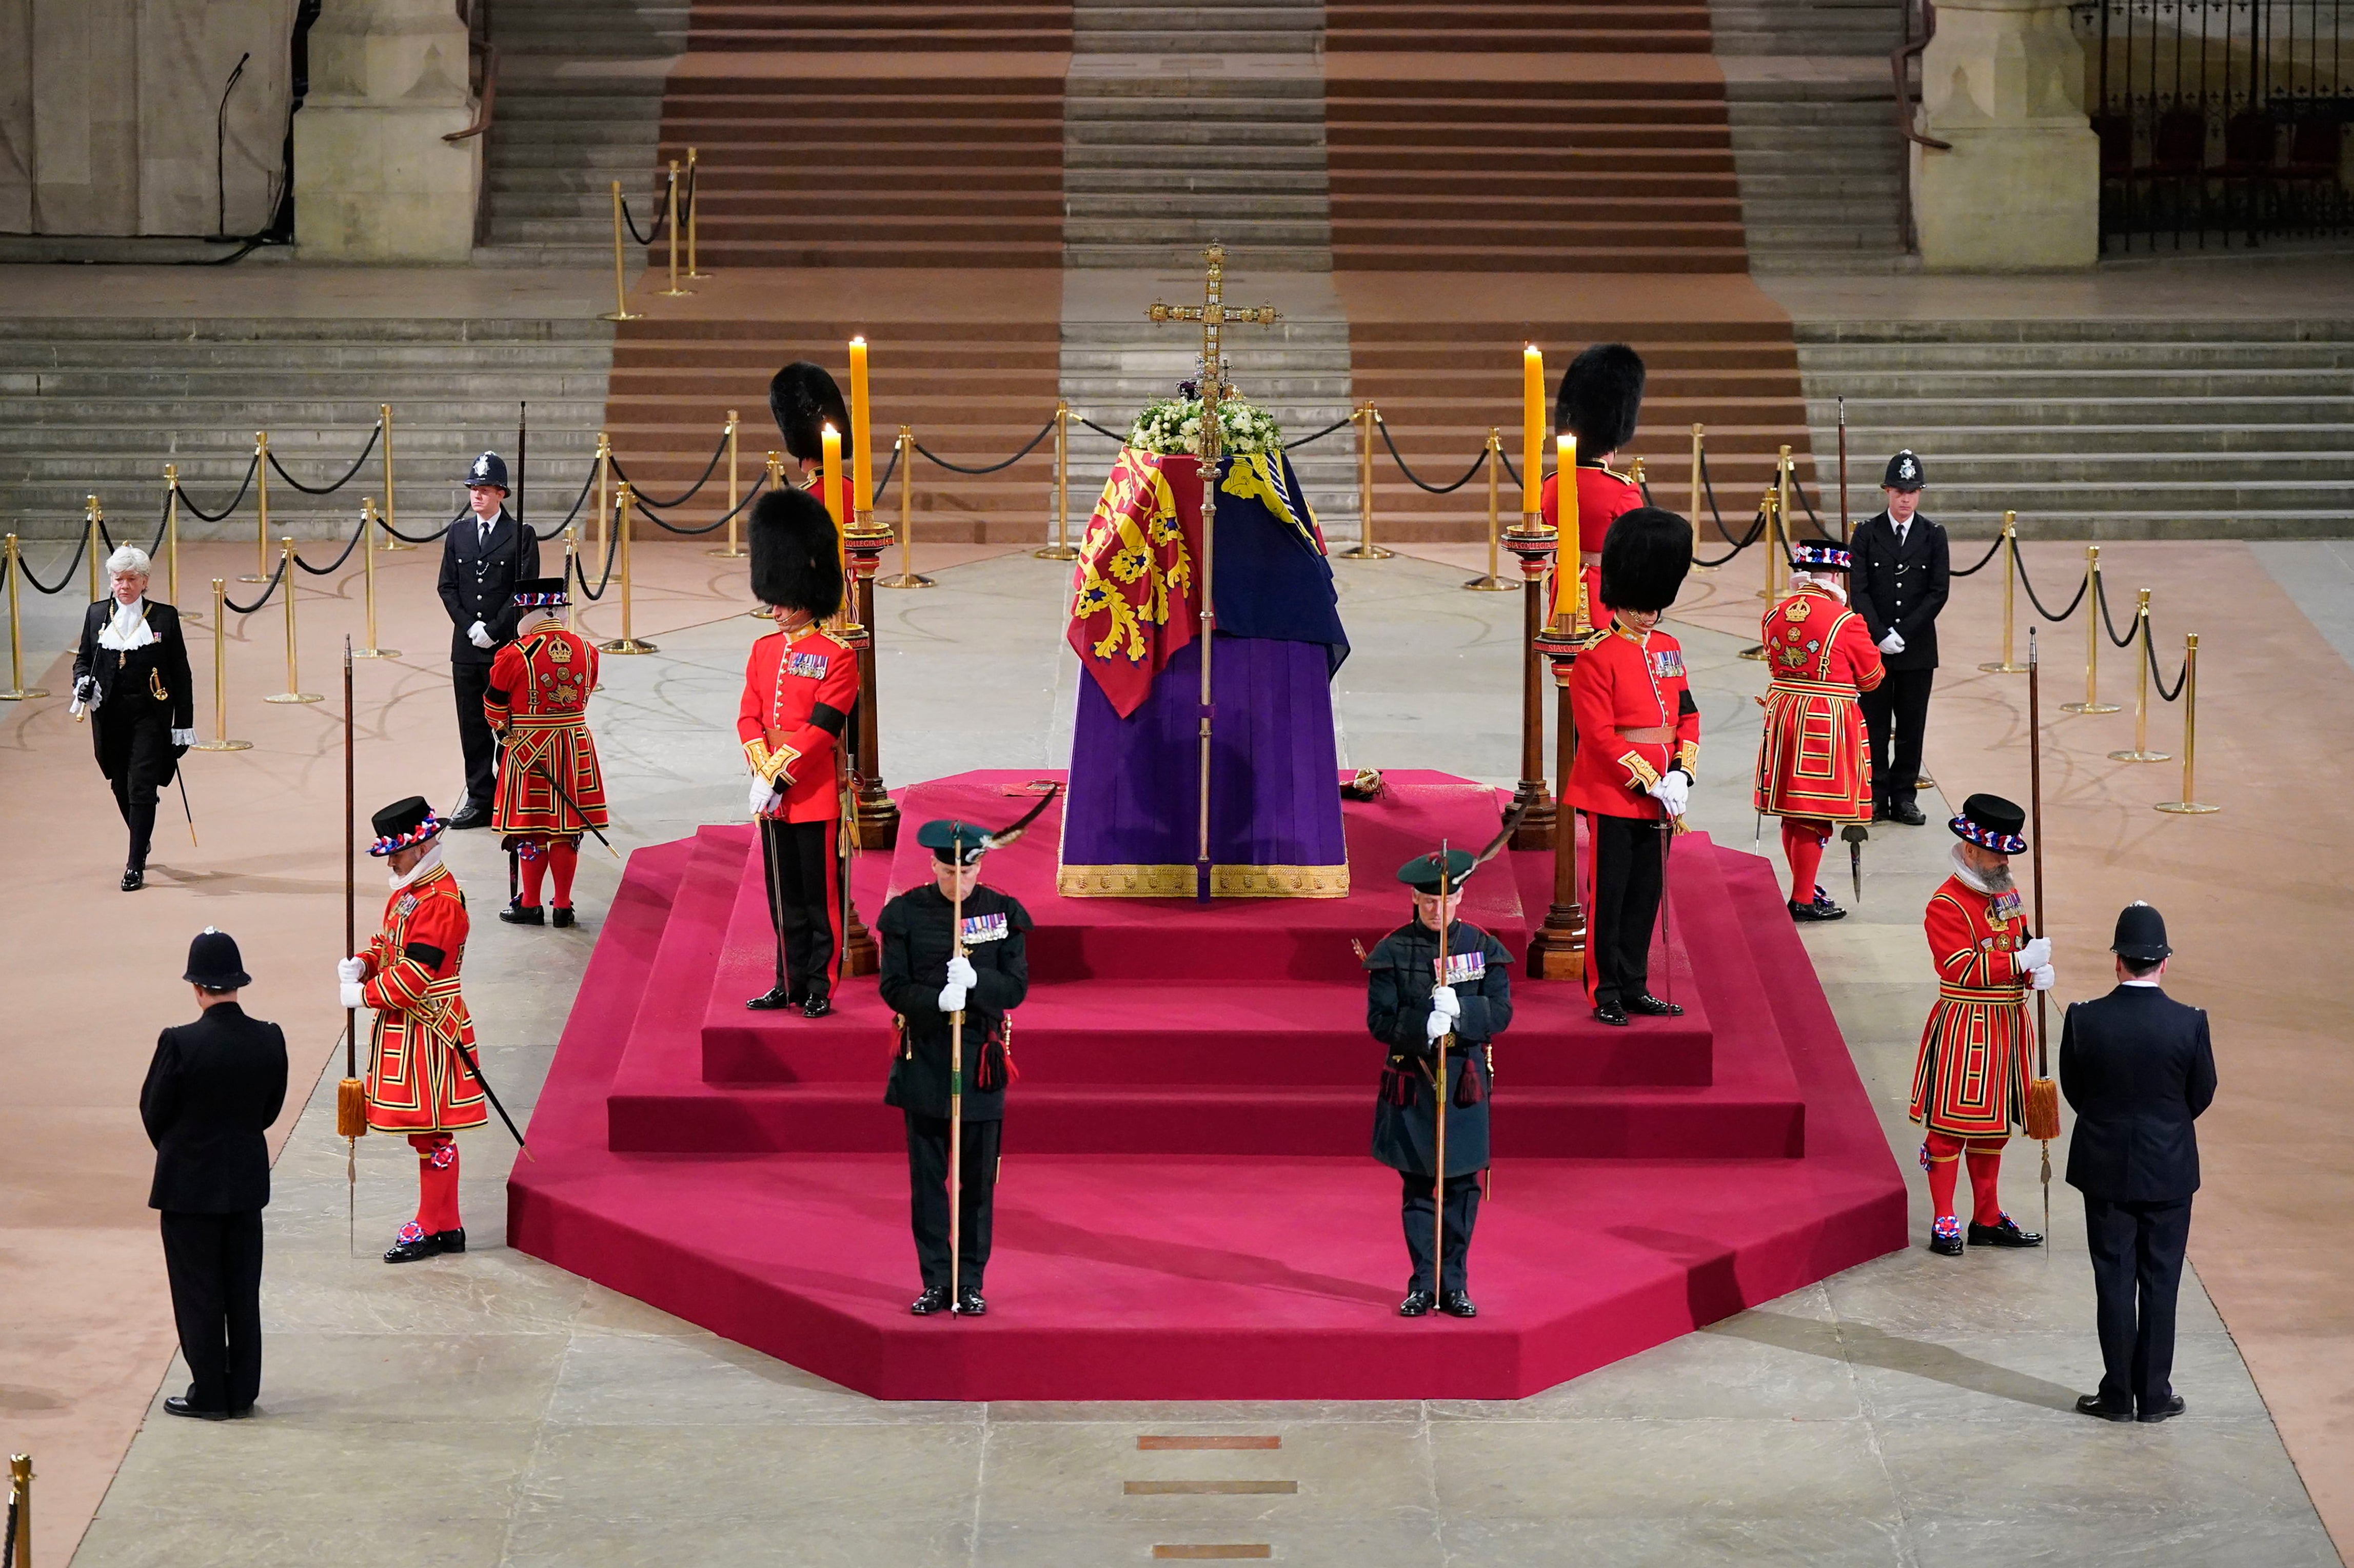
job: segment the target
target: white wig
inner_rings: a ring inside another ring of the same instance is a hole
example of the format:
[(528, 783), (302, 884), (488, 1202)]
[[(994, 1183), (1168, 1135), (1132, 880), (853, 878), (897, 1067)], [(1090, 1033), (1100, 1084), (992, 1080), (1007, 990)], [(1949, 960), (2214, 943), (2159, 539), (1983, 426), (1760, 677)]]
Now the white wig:
[(146, 577), (151, 575), (152, 563), (148, 554), (133, 546), (124, 545), (117, 547), (106, 560), (106, 571), (110, 577), (117, 575), (131, 574)]

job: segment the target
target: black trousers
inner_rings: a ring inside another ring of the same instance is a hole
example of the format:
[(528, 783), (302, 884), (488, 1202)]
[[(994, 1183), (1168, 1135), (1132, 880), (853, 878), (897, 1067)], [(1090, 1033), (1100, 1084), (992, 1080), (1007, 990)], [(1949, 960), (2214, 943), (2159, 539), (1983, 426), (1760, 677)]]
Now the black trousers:
[[(949, 1286), (949, 1205), (947, 1190), (950, 1125), (949, 1118), (929, 1117), (905, 1111), (910, 1187), (910, 1220), (924, 1289)], [(991, 1249), (994, 1187), (1002, 1145), (1002, 1121), (965, 1121), (961, 1151), (958, 1293), (980, 1290)]]
[(179, 1341), (193, 1377), (186, 1397), (192, 1407), (207, 1411), (241, 1411), (254, 1404), (260, 1388), (262, 1346), (259, 1295), (263, 1256), (263, 1225), (261, 1210), (226, 1213), (161, 1213), (161, 1233)]
[[(1459, 1292), (1468, 1289), (1468, 1250), (1475, 1225), (1480, 1191), (1480, 1175), (1474, 1173), (1448, 1179), (1446, 1189), (1444, 1255), (1440, 1268), (1442, 1291)], [(1401, 1218), (1411, 1266), (1410, 1290), (1431, 1291), (1436, 1183), (1431, 1175), (1402, 1171)]]
[(841, 906), (835, 821), (788, 822), (764, 818), (759, 820), (765, 874), (772, 926), (778, 936), (776, 982), (810, 995), (829, 997), (839, 974), (841, 942)]
[(2190, 1200), (2163, 1202), (2119, 1202), (2085, 1195), (2087, 1239), (2096, 1289), (2096, 1322), (2105, 1368), (2098, 1394), (2112, 1408), (2132, 1404), (2147, 1413), (2170, 1399), (2178, 1294), (2191, 1212)]
[(484, 713), (483, 701), (493, 666), (488, 663), (459, 662), (452, 666), (452, 684), (465, 772), (465, 788), (469, 809), (490, 810), (496, 799), (496, 744)]
[(137, 698), (120, 697), (101, 705), (94, 718), (99, 760), (129, 832), (126, 868), (143, 869), (150, 851), (159, 790), (170, 784), (175, 764), (170, 738), (171, 716), (169, 706), (146, 700), (143, 693)]
[(1914, 804), (1920, 777), (1925, 724), (1936, 670), (1890, 670), (1876, 690), (1860, 694), (1859, 703), (1865, 718), (1874, 796), (1881, 804)]
[(1648, 991), (1648, 958), (1663, 889), (1662, 821), (1585, 812), (1591, 844), (1590, 895), (1586, 905), (1588, 940), (1586, 988), (1593, 1003), (1623, 1002)]

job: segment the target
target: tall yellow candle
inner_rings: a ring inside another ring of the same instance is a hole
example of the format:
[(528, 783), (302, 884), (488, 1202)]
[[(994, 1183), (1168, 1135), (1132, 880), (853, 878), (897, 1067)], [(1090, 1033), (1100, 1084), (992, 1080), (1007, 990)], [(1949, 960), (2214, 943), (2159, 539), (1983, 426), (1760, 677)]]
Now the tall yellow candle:
[(1533, 515), (1541, 512), (1542, 462), (1545, 418), (1543, 356), (1541, 349), (1532, 343), (1524, 347), (1523, 366), (1524, 389), (1522, 510), (1524, 515)]
[(839, 539), (843, 519), (841, 490), (842, 439), (840, 432), (829, 422), (822, 427), (820, 495), (826, 509), (835, 524)]
[(1579, 507), (1575, 476), (1577, 440), (1574, 433), (1564, 431), (1556, 439), (1556, 494), (1557, 531), (1554, 572), (1554, 614), (1567, 614), (1576, 603), (1583, 586), (1580, 539)]
[(866, 342), (862, 335), (854, 337), (849, 344), (851, 383), (851, 436), (854, 484), (849, 510), (853, 515), (863, 514), (872, 503), (872, 478), (869, 461), (870, 431), (871, 428)]

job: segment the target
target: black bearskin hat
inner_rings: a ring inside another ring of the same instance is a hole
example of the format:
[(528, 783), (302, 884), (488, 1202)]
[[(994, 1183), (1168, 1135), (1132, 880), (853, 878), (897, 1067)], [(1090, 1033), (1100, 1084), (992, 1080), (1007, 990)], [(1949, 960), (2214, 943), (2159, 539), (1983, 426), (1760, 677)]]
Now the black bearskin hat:
[(1556, 425), (1559, 431), (1575, 434), (1581, 461), (1625, 448), (1635, 433), (1647, 375), (1642, 358), (1624, 344), (1594, 344), (1575, 355), (1563, 374), (1556, 407)]
[(824, 505), (813, 495), (794, 486), (765, 493), (754, 503), (750, 516), (750, 581), (755, 597), (766, 605), (805, 610), (821, 620), (837, 611), (843, 603), (843, 583), (835, 526)]
[(1665, 611), (1673, 602), (1693, 561), (1693, 531), (1684, 518), (1664, 509), (1646, 506), (1627, 511), (1610, 524), (1601, 554), (1601, 593), (1604, 603), (1613, 608), (1652, 612)]
[(818, 462), (822, 453), (822, 430), (830, 422), (841, 435), (843, 461), (847, 462), (854, 449), (850, 418), (841, 388), (828, 371), (812, 362), (801, 361), (787, 365), (775, 375), (769, 387), (769, 407), (788, 452), (797, 461)]

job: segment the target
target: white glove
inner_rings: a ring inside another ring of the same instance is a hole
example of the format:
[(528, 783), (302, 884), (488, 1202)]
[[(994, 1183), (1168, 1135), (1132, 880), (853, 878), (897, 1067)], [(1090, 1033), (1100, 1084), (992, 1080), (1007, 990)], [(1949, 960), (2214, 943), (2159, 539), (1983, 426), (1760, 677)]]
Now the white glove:
[(2056, 981), (2056, 972), (2052, 966), (2047, 964), (2031, 970), (2031, 988), (2038, 992), (2052, 990)]
[(754, 816), (762, 815), (770, 809), (779, 792), (769, 780), (756, 776), (751, 780), (748, 797), (748, 809)]
[(355, 984), (365, 980), (366, 965), (364, 959), (355, 956), (338, 959), (337, 969), (339, 983)]
[(1878, 646), (1882, 652), (1888, 654), (1902, 654), (1905, 650), (1905, 641), (1900, 634), (1893, 629), (1880, 640)]
[(190, 747), (196, 744), (196, 731), (192, 728), (173, 728), (170, 733), (170, 745), (181, 747)]
[(938, 998), (938, 1007), (942, 1013), (953, 1013), (963, 1010), (966, 1005), (968, 991), (966, 985), (951, 983), (943, 988)]
[(1659, 801), (1670, 817), (1680, 817), (1685, 814), (1689, 804), (1690, 778), (1678, 768), (1664, 774), (1658, 782), (1649, 788), (1647, 792)]
[(946, 980), (949, 984), (955, 987), (970, 989), (977, 984), (977, 973), (968, 957), (960, 955), (950, 958), (946, 968)]
[(1434, 1011), (1427, 1015), (1426, 1025), (1426, 1035), (1429, 1040), (1435, 1042), (1453, 1032), (1454, 1021), (1441, 1012)]
[(348, 1011), (366, 1007), (361, 984), (355, 981), (343, 981), (339, 988), (339, 1008)]
[(87, 705), (93, 702), (98, 693), (98, 683), (94, 676), (83, 675), (75, 681), (73, 701)]
[(1451, 987), (1443, 985), (1435, 987), (1430, 994), (1430, 1005), (1435, 1012), (1443, 1014), (1450, 1020), (1459, 1019), (1461, 1012), (1460, 1004)]
[(482, 621), (478, 620), (470, 626), (467, 635), (470, 641), (479, 649), (488, 650), (494, 646), (493, 641)]
[(2015, 955), (2018, 973), (2025, 974), (2049, 966), (2052, 957), (2052, 944), (2048, 938), (2038, 937), (2027, 942)]

